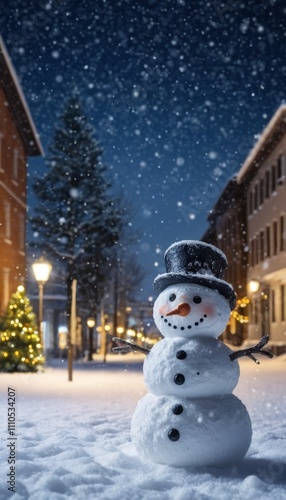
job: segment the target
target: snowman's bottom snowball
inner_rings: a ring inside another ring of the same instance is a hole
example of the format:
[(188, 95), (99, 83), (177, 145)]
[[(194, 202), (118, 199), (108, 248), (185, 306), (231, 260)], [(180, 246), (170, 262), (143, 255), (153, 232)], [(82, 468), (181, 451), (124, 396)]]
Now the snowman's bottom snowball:
[(173, 396), (162, 396), (158, 397), (148, 394), (139, 401), (132, 419), (131, 430), (132, 440), (140, 457), (157, 463), (183, 467), (190, 466), (200, 467), (205, 466), (228, 466), (243, 459), (250, 445), (252, 433), (251, 422), (247, 410), (241, 401), (233, 394), (209, 398), (202, 398), (192, 399)]

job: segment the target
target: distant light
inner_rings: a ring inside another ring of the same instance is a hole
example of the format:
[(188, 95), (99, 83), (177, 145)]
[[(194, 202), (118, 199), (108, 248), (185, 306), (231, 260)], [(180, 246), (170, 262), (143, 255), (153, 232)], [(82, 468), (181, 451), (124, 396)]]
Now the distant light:
[(95, 319), (91, 317), (87, 319), (87, 325), (89, 328), (93, 328), (95, 325)]
[(259, 281), (255, 280), (250, 280), (248, 284), (248, 288), (250, 293), (256, 293), (258, 290), (260, 285)]

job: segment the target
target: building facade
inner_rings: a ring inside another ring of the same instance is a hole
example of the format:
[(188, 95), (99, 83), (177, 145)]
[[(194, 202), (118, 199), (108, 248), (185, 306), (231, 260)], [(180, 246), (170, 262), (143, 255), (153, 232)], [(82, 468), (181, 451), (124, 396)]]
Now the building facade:
[(237, 176), (238, 186), (245, 184), (247, 192), (247, 227), (249, 252), (248, 253), (248, 292), (251, 297), (251, 311), (248, 332), (249, 338), (255, 340), (268, 332), (273, 350), (276, 354), (285, 351), (286, 341), (286, 106), (281, 106), (277, 111), (267, 126), (242, 166)]
[(226, 255), (228, 262), (228, 266), (224, 275), (224, 279), (228, 282), (232, 284), (237, 296), (237, 305), (236, 310), (232, 313), (229, 324), (224, 335), (224, 340), (236, 345), (240, 345), (247, 336), (246, 324), (245, 320), (247, 303), (246, 299), (247, 293), (246, 289), (247, 275), (247, 245), (245, 189), (244, 184), (238, 185), (236, 176), (229, 180), (209, 215), (208, 220), (209, 225), (208, 229), (201, 240), (214, 245), (221, 249)]
[(286, 106), (284, 105), (278, 109), (244, 162), (236, 176), (228, 182), (208, 217), (209, 227), (201, 239), (217, 246), (226, 254), (229, 265), (224, 277), (232, 284), (237, 295), (238, 306), (232, 314), (225, 336), (226, 340), (236, 344), (247, 338), (249, 342), (256, 343), (263, 335), (268, 334), (270, 338), (269, 345), (274, 353), (279, 354), (286, 351)]
[(21, 89), (3, 41), (0, 36), (0, 315), (4, 315), (9, 300), (19, 284), (25, 284), (26, 274), (26, 219), (27, 203), (26, 199), (27, 167), (27, 156), (37, 156), (43, 153), (30, 112)]

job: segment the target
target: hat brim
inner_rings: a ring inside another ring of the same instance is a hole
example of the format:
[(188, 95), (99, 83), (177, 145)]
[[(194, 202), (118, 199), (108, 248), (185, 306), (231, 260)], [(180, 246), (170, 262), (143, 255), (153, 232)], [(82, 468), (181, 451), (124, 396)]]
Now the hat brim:
[(155, 279), (153, 284), (155, 291), (159, 294), (166, 288), (171, 285), (182, 283), (191, 283), (204, 286), (211, 289), (215, 290), (223, 296), (227, 300), (229, 304), (230, 310), (234, 310), (236, 303), (236, 295), (231, 285), (223, 280), (213, 276), (200, 274), (191, 275), (171, 273), (165, 273), (167, 274), (158, 275)]

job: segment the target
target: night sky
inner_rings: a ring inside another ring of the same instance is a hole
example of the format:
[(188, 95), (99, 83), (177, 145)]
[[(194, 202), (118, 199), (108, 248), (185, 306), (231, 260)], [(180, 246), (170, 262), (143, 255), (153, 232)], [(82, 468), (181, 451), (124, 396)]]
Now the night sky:
[[(1, 0), (0, 30), (15, 67), (46, 152), (62, 105), (74, 89), (79, 89), (86, 110), (104, 150), (103, 161), (109, 166), (109, 174), (118, 192), (122, 191), (133, 200), (135, 214), (130, 222), (142, 232), (137, 248), (139, 259), (147, 273), (141, 297), (145, 299), (153, 293), (152, 282), (157, 273), (164, 272), (163, 255), (168, 245), (176, 240), (200, 238), (207, 227), (206, 218), (227, 180), (238, 170), (257, 137), (286, 96), (286, 63), (285, 46), (286, 2), (271, 0), (242, 1), (134, 0), (41, 0), (37, 1)], [(34, 159), (29, 162), (30, 184), (35, 173), (43, 169), (43, 160)], [(33, 199), (30, 191), (29, 204), (33, 207)]]

